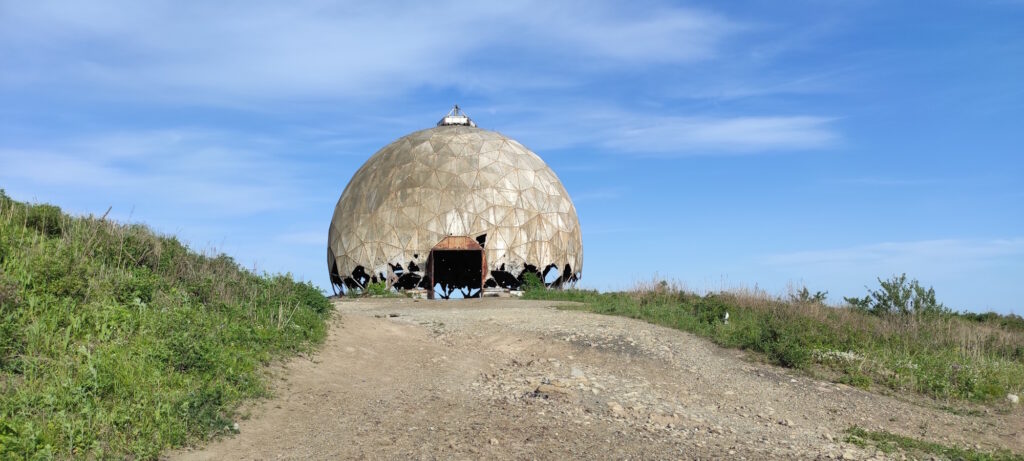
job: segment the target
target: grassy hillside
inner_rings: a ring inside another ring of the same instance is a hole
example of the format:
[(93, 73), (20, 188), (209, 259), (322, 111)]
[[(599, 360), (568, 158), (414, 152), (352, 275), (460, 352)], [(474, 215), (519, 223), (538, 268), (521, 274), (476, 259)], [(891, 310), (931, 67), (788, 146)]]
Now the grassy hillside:
[(266, 389), (258, 368), (274, 358), (305, 350), (323, 339), (331, 305), (313, 285), (293, 281), (289, 276), (261, 276), (242, 269), (229, 257), (196, 255), (174, 238), (157, 235), (142, 225), (122, 225), (93, 217), (69, 217), (52, 205), (28, 205), (11, 200), (0, 190), (0, 459), (34, 459), (79, 457), (154, 458), (163, 449), (231, 430), (233, 410), (240, 400), (265, 394)]
[[(701, 335), (723, 346), (760, 352), (769, 361), (783, 366), (805, 369), (841, 382), (861, 387), (915, 392), (947, 401), (966, 400), (1003, 404), (1008, 393), (1020, 394), (1024, 386), (1024, 318), (992, 314), (957, 314), (946, 311), (930, 314), (876, 314), (852, 307), (830, 307), (822, 304), (822, 297), (795, 296), (787, 300), (770, 297), (762, 293), (718, 293), (701, 296), (680, 290), (663, 283), (626, 292), (613, 293), (573, 290), (564, 291), (536, 289), (527, 291), (525, 298), (576, 301), (583, 303), (570, 308), (631, 317)], [(722, 319), (727, 311), (728, 323)]]

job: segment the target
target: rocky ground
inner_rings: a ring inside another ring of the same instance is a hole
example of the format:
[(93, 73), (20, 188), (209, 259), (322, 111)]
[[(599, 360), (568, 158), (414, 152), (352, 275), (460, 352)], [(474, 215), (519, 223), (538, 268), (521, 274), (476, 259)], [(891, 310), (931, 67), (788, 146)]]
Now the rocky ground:
[(419, 302), (408, 299), (368, 299), (335, 301), (339, 312), (324, 348), (311, 357), (296, 359), (275, 369), (275, 397), (246, 409), (253, 416), (238, 422), (238, 433), (202, 448), (171, 453), (169, 458), (191, 460), (248, 459), (567, 459), (901, 459), (906, 453), (884, 453), (844, 442), (844, 430), (853, 425), (953, 445), (1024, 452), (1024, 419), (1020, 409), (1004, 414), (982, 411), (957, 414), (939, 409), (937, 404), (883, 396), (749, 360), (741, 351), (723, 349), (689, 334), (628, 319), (551, 308), (552, 302), (494, 299)]

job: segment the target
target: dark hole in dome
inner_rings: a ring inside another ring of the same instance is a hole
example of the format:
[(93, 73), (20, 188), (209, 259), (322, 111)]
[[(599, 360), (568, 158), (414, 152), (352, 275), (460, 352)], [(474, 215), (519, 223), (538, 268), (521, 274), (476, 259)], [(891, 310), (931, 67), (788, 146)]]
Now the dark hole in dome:
[(563, 269), (562, 274), (548, 285), (551, 287), (557, 288), (560, 287), (566, 283), (577, 281), (571, 269), (571, 265), (566, 264)]
[(520, 282), (515, 276), (503, 269), (504, 265), (498, 270), (491, 271), (491, 277), (488, 282), (494, 281), (495, 285), (503, 288), (512, 289), (518, 288)]
[(544, 268), (543, 275), (543, 280), (546, 286), (551, 286), (555, 282), (558, 277), (557, 265), (551, 264)]
[(474, 250), (433, 250), (430, 256), (431, 260), (430, 264), (434, 287), (434, 293), (445, 299), (449, 299), (455, 291), (459, 289), (464, 298), (479, 297), (480, 288), (483, 284), (482, 276), (483, 252), (479, 249)]
[[(579, 280), (581, 272), (574, 272), (571, 264), (565, 264), (559, 274), (557, 264), (549, 264), (542, 270), (531, 264), (524, 265), (524, 269), (517, 275), (505, 270), (506, 264), (501, 264), (497, 270), (491, 270), (481, 285), (481, 278), (484, 274), (478, 268), (482, 266), (483, 250), (442, 250), (432, 252), (430, 264), (438, 264), (434, 268), (435, 283), (433, 288), (436, 295), (444, 299), (453, 297), (474, 298), (482, 296), (482, 287), (491, 288), (499, 287), (504, 289), (513, 290), (521, 289), (527, 273), (536, 274), (549, 288), (559, 288)], [(331, 262), (331, 280), (333, 285), (346, 290), (365, 290), (369, 283), (388, 280), (392, 288), (399, 290), (420, 289), (431, 290), (429, 274), (424, 274), (419, 266), (410, 260), (407, 271), (403, 269), (401, 264), (388, 264), (394, 273), (389, 280), (384, 274), (368, 275), (363, 266), (358, 266), (353, 271), (351, 276), (342, 278), (337, 272), (337, 265)]]
[(417, 287), (426, 290), (430, 288), (429, 282), (429, 278), (427, 277), (422, 277)]
[(518, 275), (517, 279), (518, 283), (517, 287), (523, 285), (525, 281), (525, 276), (529, 273), (535, 274), (540, 280), (544, 280), (544, 275), (538, 270), (537, 266), (530, 264), (525, 264), (522, 272)]
[(485, 247), (487, 235), (486, 233), (480, 235), (476, 237), (476, 241), (480, 244), (481, 247)]
[(398, 277), (397, 281), (394, 283), (394, 287), (398, 289), (411, 289), (415, 288), (420, 284), (421, 280), (421, 276), (417, 274), (411, 272), (407, 272)]
[(352, 272), (351, 278), (356, 284), (358, 288), (366, 288), (371, 279), (371, 278), (366, 272), (364, 267), (360, 265), (355, 268)]

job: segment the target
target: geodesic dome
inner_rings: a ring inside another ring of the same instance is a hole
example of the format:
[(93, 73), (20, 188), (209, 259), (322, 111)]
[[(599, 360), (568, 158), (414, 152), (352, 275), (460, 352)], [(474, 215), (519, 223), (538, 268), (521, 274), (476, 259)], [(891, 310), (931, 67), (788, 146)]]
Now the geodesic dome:
[[(469, 288), (492, 287), (518, 288), (527, 273), (536, 273), (552, 287), (574, 282), (581, 276), (583, 256), (580, 228), (574, 206), (559, 179), (543, 160), (521, 144), (498, 133), (478, 128), (456, 108), (434, 128), (413, 132), (378, 150), (354, 175), (338, 201), (329, 228), (328, 263), (332, 284), (340, 288), (362, 288), (372, 282), (385, 281), (396, 289), (424, 288), (433, 291), (435, 284), (455, 284), (453, 275), (444, 280), (438, 274), (450, 269), (453, 274), (478, 273), (480, 286), (468, 281)], [(469, 253), (459, 256), (449, 251), (480, 252), (479, 262)]]

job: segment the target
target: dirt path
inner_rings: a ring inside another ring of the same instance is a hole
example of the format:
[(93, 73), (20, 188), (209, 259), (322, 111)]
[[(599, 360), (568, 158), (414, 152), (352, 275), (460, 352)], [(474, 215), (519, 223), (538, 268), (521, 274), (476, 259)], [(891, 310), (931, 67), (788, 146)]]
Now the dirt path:
[(275, 399), (255, 404), (252, 418), (238, 422), (240, 433), (198, 450), (172, 453), (171, 459), (196, 460), (245, 459), (521, 459), (611, 458), (848, 459), (884, 458), (884, 454), (842, 442), (844, 429), (856, 425), (945, 443), (1024, 451), (1024, 418), (1019, 410), (1010, 415), (961, 416), (840, 385), (815, 380), (779, 368), (743, 360), (741, 352), (723, 349), (691, 335), (629, 319), (553, 309), (550, 302), (492, 299), (451, 302), (377, 299), (336, 302), (340, 314), (322, 350), (311, 359), (295, 359), (280, 370)]

